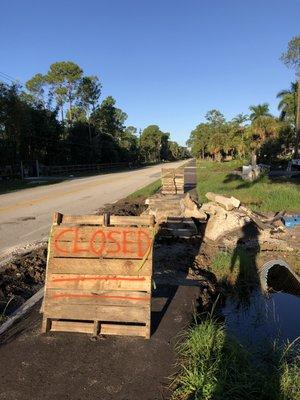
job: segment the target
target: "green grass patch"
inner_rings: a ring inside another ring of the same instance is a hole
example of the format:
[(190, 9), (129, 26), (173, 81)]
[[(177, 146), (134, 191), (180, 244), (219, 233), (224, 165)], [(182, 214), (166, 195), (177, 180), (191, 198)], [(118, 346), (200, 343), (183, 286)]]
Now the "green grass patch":
[(207, 161), (198, 161), (197, 166), (197, 181), (198, 179), (197, 190), (202, 203), (208, 201), (205, 196), (208, 191), (236, 197), (253, 210), (264, 211), (278, 211), (285, 210), (289, 212), (300, 212), (300, 180), (295, 178), (291, 180), (286, 180), (280, 179), (276, 180), (272, 180), (265, 176), (252, 183), (243, 181), (240, 176), (234, 175), (231, 172), (242, 165), (243, 161), (236, 161), (220, 163), (216, 163)]
[(254, 276), (257, 274), (256, 259), (256, 255), (242, 248), (237, 247), (234, 251), (218, 251), (215, 255), (209, 268), (210, 271), (213, 272), (219, 281), (228, 281), (235, 285), (237, 278), (239, 278), (240, 282), (244, 281), (244, 284), (251, 284)]
[(275, 345), (258, 352), (253, 358), (253, 354), (249, 352), (234, 339), (227, 334), (224, 325), (219, 323), (210, 317), (201, 323), (190, 328), (186, 333), (183, 341), (177, 348), (180, 361), (180, 372), (173, 382), (176, 387), (171, 400), (259, 400), (300, 400), (300, 360), (299, 353), (294, 354), (291, 358), (292, 346), (281, 350)]
[(161, 187), (161, 179), (159, 179), (142, 188), (136, 191), (130, 195), (129, 194), (128, 199), (134, 199), (140, 197), (148, 197), (156, 193)]

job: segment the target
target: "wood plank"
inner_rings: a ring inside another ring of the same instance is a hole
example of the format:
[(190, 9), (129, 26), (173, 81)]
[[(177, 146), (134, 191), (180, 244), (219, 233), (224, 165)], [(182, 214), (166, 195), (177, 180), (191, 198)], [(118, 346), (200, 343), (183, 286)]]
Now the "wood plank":
[(103, 276), (97, 275), (85, 275), (63, 274), (51, 274), (50, 272), (47, 285), (47, 289), (80, 290), (100, 291), (105, 290), (115, 290), (117, 291), (122, 290), (145, 291), (151, 291), (151, 276), (146, 276), (130, 277), (126, 276), (114, 275)]
[(45, 308), (44, 313), (45, 317), (53, 319), (68, 319), (85, 321), (89, 320), (93, 321), (95, 320), (99, 321), (114, 322), (141, 323), (145, 323), (149, 314), (149, 309), (145, 308), (130, 307), (110, 306), (81, 305), (74, 306), (72, 305), (52, 305), (49, 308), (45, 302)]
[(110, 225), (123, 226), (136, 226), (134, 225), (148, 227), (152, 225), (153, 221), (152, 222), (152, 217), (148, 215), (140, 216), (115, 216), (111, 215), (110, 220)]
[(53, 273), (68, 274), (77, 274), (112, 275), (140, 276), (152, 276), (152, 260), (147, 259), (144, 263), (143, 260), (108, 259), (70, 258), (72, 259), (64, 258), (53, 258), (49, 265), (49, 272)]
[[(103, 215), (72, 215), (64, 214), (62, 220), (61, 224), (75, 224), (92, 225), (96, 225), (103, 226)], [(148, 226), (151, 224), (151, 220), (149, 216), (111, 216), (110, 218), (111, 224), (116, 225)]]
[[(65, 248), (66, 252), (62, 253), (60, 250), (52, 249), (52, 258), (59, 258), (71, 260), (74, 259), (96, 259), (100, 260), (105, 259), (110, 259), (133, 260), (141, 260), (145, 257), (148, 261), (152, 259), (152, 250), (148, 253), (146, 250), (141, 256), (136, 254), (131, 254), (127, 253), (127, 254), (122, 253), (114, 254), (109, 254), (105, 252), (98, 256), (95, 252), (90, 252), (88, 248), (86, 251), (80, 251), (80, 253), (72, 252), (71, 244), (67, 242)], [(110, 250), (112, 251), (113, 249), (111, 246)], [(51, 246), (52, 248), (55, 246)]]
[(73, 227), (67, 228), (60, 226), (54, 226), (52, 230), (50, 249), (52, 257), (85, 257), (94, 258), (98, 257), (111, 258), (123, 258), (142, 259), (149, 251), (153, 242), (153, 232), (145, 228), (130, 228), (110, 227), (97, 229), (90, 227)]
[(135, 307), (143, 307), (141, 308), (149, 307), (151, 299), (151, 294), (146, 292), (138, 291), (85, 291), (63, 290), (48, 289), (47, 292), (46, 301), (48, 308), (55, 304), (71, 304), (75, 305), (84, 304), (109, 306), (116, 305), (114, 306)]
[(100, 330), (100, 334), (107, 335), (131, 336), (137, 336), (146, 337), (147, 333), (148, 327), (144, 326), (125, 325), (115, 324), (109, 324), (103, 323), (105, 324), (101, 324)]
[(135, 240), (144, 243), (150, 243), (153, 239), (154, 230), (144, 227), (116, 227), (80, 226), (66, 227), (62, 225), (53, 226), (51, 233), (51, 238), (57, 242), (91, 242), (103, 242), (114, 243), (117, 241), (125, 240), (130, 242)]
[(52, 320), (52, 322), (51, 331), (62, 332), (73, 332), (84, 333), (93, 334), (94, 328), (94, 324), (93, 322), (89, 322), (69, 321), (60, 321)]

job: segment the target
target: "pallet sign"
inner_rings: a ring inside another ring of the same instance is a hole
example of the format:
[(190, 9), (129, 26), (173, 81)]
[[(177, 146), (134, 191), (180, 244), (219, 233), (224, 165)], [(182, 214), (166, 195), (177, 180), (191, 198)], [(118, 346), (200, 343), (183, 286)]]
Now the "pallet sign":
[(49, 241), (43, 310), (42, 332), (55, 331), (65, 331), (90, 333), (95, 335), (102, 334), (142, 336), (146, 338), (150, 338), (152, 261), (154, 233), (154, 220), (152, 216), (134, 217), (111, 216), (107, 213), (103, 216), (89, 215), (75, 216), (55, 213)]

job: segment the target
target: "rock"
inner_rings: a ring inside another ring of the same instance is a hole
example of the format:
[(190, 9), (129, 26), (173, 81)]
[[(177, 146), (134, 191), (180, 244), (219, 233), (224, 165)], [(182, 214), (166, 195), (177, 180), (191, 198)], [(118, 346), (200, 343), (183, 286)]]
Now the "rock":
[(243, 215), (236, 210), (230, 211), (226, 210), (220, 205), (211, 202), (202, 205), (201, 210), (209, 216), (205, 231), (204, 238), (209, 240), (216, 241), (230, 232), (243, 228), (249, 222), (249, 218)]
[(182, 209), (182, 215), (187, 218), (194, 218), (199, 219), (203, 221), (207, 221), (207, 217), (206, 213), (201, 210), (199, 203), (192, 199), (189, 193), (180, 201), (181, 211)]
[(218, 195), (214, 193), (210, 192), (206, 193), (206, 195), (209, 201), (210, 200), (215, 202), (222, 206), (225, 210), (230, 211), (240, 206), (240, 201), (237, 199), (233, 197), (230, 198), (222, 195)]

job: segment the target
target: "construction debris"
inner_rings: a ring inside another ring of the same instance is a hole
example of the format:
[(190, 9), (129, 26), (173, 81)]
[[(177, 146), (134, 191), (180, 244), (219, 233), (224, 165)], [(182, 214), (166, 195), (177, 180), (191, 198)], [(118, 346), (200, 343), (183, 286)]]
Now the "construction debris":
[(230, 232), (234, 231), (238, 229), (242, 229), (246, 224), (250, 222), (250, 218), (242, 213), (236, 210), (229, 211), (224, 209), (221, 205), (213, 202), (210, 202), (202, 204), (201, 211), (205, 213), (209, 216), (205, 229), (204, 238), (206, 240), (214, 241), (218, 240), (222, 237)]
[(201, 208), (198, 202), (192, 199), (191, 195), (188, 193), (184, 198), (180, 200), (180, 204), (182, 212), (182, 215), (187, 218), (195, 218), (200, 220), (204, 222), (205, 221), (207, 220), (207, 215)]
[(234, 197), (229, 197), (231, 198), (221, 195), (215, 194), (211, 192), (207, 192), (206, 195), (207, 199), (217, 203), (227, 210), (230, 211), (240, 206), (240, 201)]

